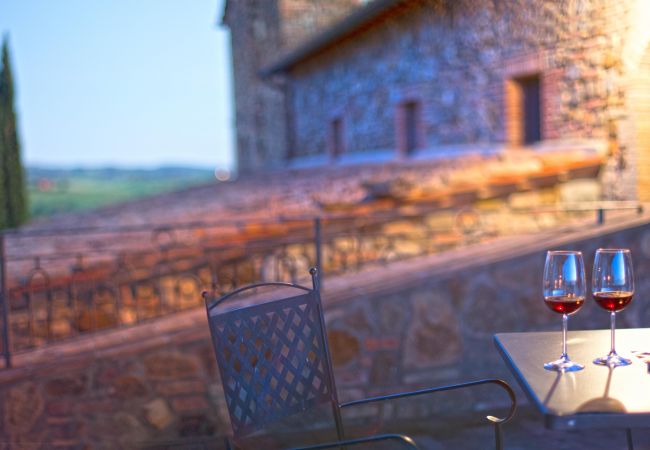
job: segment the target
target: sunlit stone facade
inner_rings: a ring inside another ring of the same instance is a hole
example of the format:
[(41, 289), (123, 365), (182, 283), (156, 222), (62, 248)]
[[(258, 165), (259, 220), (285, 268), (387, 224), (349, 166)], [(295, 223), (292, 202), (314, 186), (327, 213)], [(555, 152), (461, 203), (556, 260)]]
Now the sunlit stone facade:
[[(650, 102), (644, 102), (644, 93), (650, 89), (649, 15), (650, 3), (641, 0), (503, 1), (404, 1), (370, 0), (350, 10), (350, 1), (336, 12), (350, 11), (340, 21), (333, 20), (301, 38), (250, 46), (237, 37), (247, 20), (232, 11), (228, 23), (232, 31), (236, 83), (248, 92), (236, 94), (239, 164), (243, 171), (273, 167), (357, 163), (453, 155), (469, 152), (502, 152), (524, 147), (560, 150), (586, 146), (606, 157), (601, 177), (604, 198), (635, 198), (650, 199), (650, 130), (643, 125), (650, 120)], [(256, 116), (247, 113), (251, 86), (275, 91), (278, 105), (263, 126), (247, 126)], [(260, 50), (265, 44), (271, 46), (251, 78), (240, 77), (247, 51)], [(270, 143), (265, 147), (247, 145), (252, 138)], [(268, 12), (273, 2), (262, 2)], [(293, 11), (292, 22), (301, 17)], [(261, 3), (250, 0), (239, 5)]]

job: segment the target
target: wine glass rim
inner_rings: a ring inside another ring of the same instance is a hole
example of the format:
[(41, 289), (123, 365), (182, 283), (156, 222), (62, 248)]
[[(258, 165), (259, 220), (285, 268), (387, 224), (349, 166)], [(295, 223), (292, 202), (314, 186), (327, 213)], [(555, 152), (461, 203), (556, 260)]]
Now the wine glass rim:
[(582, 253), (581, 251), (569, 250), (548, 250), (547, 253), (550, 254), (562, 255), (575, 254), (582, 255)]
[(630, 250), (626, 248), (599, 248), (595, 251), (598, 253), (620, 253), (618, 252), (625, 253), (630, 253)]

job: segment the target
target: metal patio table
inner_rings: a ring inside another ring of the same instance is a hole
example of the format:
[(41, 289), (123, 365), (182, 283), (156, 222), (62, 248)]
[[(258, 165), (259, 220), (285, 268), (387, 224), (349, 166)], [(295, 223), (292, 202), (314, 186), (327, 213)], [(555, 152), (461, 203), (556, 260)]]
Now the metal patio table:
[(543, 363), (556, 359), (561, 354), (562, 340), (561, 331), (553, 332), (496, 333), (494, 341), (505, 362), (530, 400), (543, 414), (546, 428), (560, 430), (588, 428), (628, 429), (628, 444), (631, 448), (631, 428), (650, 428), (650, 375), (647, 365), (642, 358), (642, 352), (650, 352), (650, 329), (616, 329), (616, 346), (618, 353), (632, 358), (634, 364), (624, 367), (611, 368), (592, 364), (594, 359), (607, 353), (610, 347), (610, 330), (568, 331), (568, 353), (571, 359), (585, 365), (584, 369), (577, 372), (560, 373), (544, 370)]

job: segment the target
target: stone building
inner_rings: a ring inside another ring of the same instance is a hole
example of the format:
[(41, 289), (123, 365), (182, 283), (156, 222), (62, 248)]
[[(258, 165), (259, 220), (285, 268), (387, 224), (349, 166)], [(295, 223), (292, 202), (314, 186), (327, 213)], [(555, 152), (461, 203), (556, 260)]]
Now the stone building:
[(285, 49), (300, 45), (316, 30), (321, 29), (345, 15), (362, 0), (236, 0), (226, 2), (222, 21), (230, 28), (232, 45), (236, 111), (238, 162), (240, 172), (282, 165), (286, 162), (290, 128), (287, 98), (290, 87), (282, 79), (272, 80), (263, 79), (259, 76), (261, 69), (276, 60)]
[(650, 200), (650, 70), (650, 2), (643, 0), (455, 0), (344, 0), (321, 2), (302, 0), (228, 0), (223, 20), (232, 32), (239, 169), (244, 172), (271, 168), (419, 160), (472, 153), (502, 153), (527, 149), (540, 152), (589, 148), (603, 156), (604, 164), (599, 176), (605, 198)]

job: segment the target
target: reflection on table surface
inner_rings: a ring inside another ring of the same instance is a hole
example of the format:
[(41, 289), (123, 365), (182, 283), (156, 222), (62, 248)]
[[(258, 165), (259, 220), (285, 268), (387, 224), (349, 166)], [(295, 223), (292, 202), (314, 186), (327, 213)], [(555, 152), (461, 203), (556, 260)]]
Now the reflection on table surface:
[(525, 392), (543, 413), (561, 416), (592, 413), (613, 413), (648, 414), (650, 420), (650, 378), (643, 354), (650, 351), (650, 329), (619, 329), (617, 333), (617, 346), (619, 353), (633, 358), (633, 365), (614, 368), (596, 365), (591, 362), (609, 350), (610, 330), (576, 331), (569, 331), (568, 352), (571, 359), (585, 365), (585, 369), (579, 372), (563, 373), (550, 372), (543, 368), (544, 362), (551, 360), (561, 351), (561, 332), (504, 333), (496, 335), (495, 340), (507, 363), (517, 377)]

